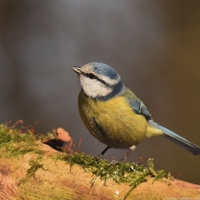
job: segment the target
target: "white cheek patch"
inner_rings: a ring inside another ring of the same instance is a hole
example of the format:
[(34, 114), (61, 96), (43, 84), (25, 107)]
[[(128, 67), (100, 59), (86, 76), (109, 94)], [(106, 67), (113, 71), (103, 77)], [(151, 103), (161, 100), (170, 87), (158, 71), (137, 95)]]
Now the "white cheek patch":
[(98, 96), (105, 96), (109, 94), (112, 90), (112, 89), (108, 87), (99, 81), (95, 79), (91, 79), (85, 76), (80, 76), (80, 83), (83, 90), (86, 95), (90, 97), (96, 98)]

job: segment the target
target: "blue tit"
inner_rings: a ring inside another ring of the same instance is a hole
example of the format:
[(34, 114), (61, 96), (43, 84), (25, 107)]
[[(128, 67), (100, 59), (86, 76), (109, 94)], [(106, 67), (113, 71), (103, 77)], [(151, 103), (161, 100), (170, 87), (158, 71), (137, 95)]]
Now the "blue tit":
[(103, 156), (106, 151), (111, 148), (129, 149), (122, 160), (126, 160), (130, 154), (143, 139), (154, 136), (163, 136), (195, 155), (200, 155), (200, 148), (179, 135), (153, 121), (152, 116), (144, 104), (130, 89), (126, 87), (118, 73), (112, 68), (106, 64), (97, 62), (91, 62), (80, 67), (78, 66), (71, 67), (78, 75), (81, 87), (81, 90), (78, 97), (78, 103), (79, 113), (86, 127), (91, 134), (101, 142), (108, 146), (102, 151), (100, 155)]

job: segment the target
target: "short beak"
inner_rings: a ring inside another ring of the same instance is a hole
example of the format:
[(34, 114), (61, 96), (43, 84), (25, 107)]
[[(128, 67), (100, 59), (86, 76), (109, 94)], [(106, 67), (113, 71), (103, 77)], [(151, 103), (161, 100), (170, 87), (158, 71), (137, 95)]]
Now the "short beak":
[(81, 72), (81, 67), (77, 66), (72, 66), (72, 69), (78, 74), (82, 73)]

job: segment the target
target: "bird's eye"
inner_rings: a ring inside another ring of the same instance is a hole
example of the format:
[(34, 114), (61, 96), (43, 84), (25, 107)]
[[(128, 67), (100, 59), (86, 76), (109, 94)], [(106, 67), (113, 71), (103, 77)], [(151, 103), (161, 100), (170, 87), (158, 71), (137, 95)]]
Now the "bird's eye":
[(88, 77), (91, 79), (95, 79), (96, 78), (94, 74), (88, 74)]

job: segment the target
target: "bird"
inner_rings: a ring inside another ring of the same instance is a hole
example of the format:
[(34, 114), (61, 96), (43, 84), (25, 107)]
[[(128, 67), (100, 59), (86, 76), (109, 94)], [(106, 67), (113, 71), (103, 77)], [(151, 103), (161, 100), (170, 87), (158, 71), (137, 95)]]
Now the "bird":
[(198, 156), (200, 153), (200, 147), (192, 143), (176, 133), (160, 125), (154, 121), (149, 111), (142, 101), (129, 89), (122, 80), (121, 77), (113, 68), (106, 64), (101, 62), (91, 62), (80, 66), (73, 66), (72, 69), (78, 74), (81, 90), (78, 96), (78, 107), (80, 116), (84, 124), (90, 133), (98, 140), (106, 145), (106, 147), (99, 155), (101, 158), (105, 154), (107, 150), (111, 148), (128, 149), (121, 160), (126, 161), (130, 154), (143, 139), (155, 136), (163, 136), (193, 154)]

